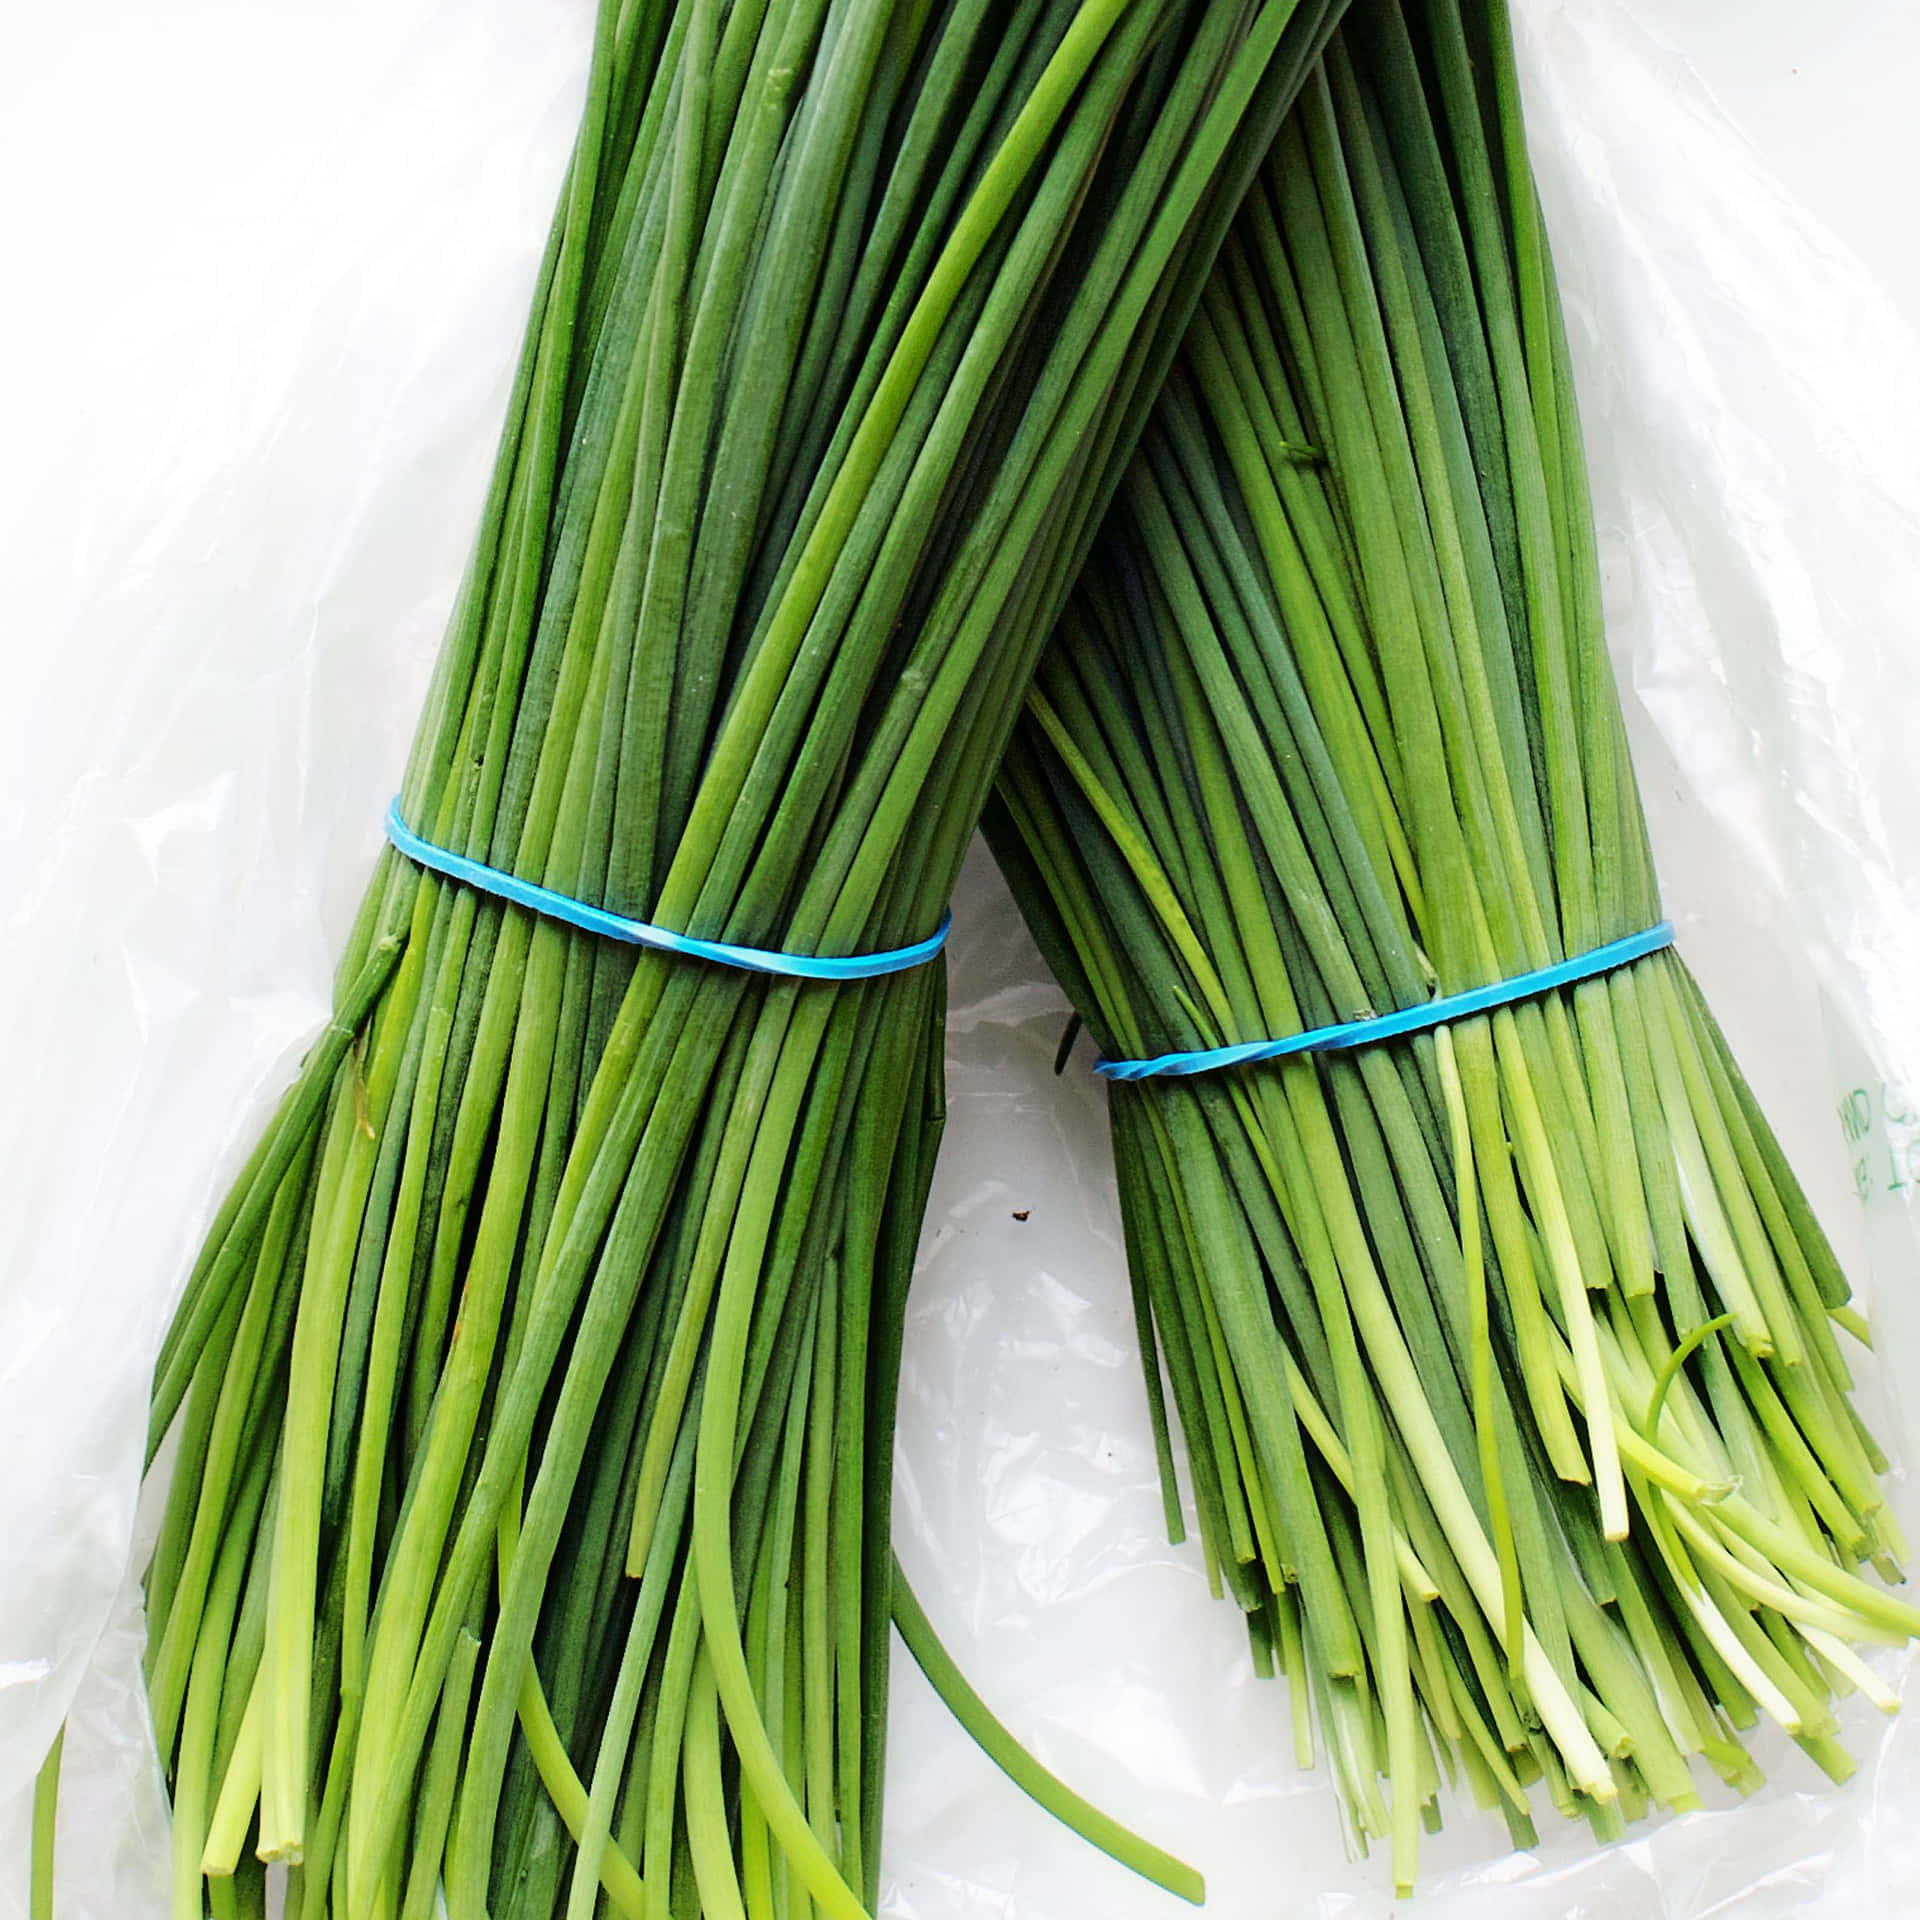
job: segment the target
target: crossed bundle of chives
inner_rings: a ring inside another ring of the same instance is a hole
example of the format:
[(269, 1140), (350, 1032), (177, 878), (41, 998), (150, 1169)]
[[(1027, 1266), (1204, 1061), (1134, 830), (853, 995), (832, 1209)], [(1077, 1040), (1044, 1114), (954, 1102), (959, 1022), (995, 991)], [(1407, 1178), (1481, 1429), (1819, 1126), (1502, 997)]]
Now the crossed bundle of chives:
[[(156, 1368), (149, 1460), (176, 1430), (170, 1493), (147, 1584), (153, 1717), (173, 1796), (176, 1914), (263, 1912), (265, 1862), (287, 1862), (289, 1914), (423, 1920), (442, 1881), (455, 1920), (511, 1915), (860, 1914), (875, 1901), (891, 1565), (886, 1524), (901, 1308), (940, 1123), (940, 967), (833, 985), (626, 947), (389, 851), (341, 963), (334, 1016), (215, 1220)], [(1028, 681), (1250, 171), (1339, 13), (1338, 0), (675, 0), (602, 0), (583, 123), (543, 268), (481, 531), (395, 810), (403, 843), (697, 938), (809, 957), (899, 950), (936, 927)]]
[(1830, 1249), (1691, 976), (1661, 940), (1659, 899), (1603, 636), (1595, 540), (1562, 319), (1525, 148), (1504, 0), (1357, 0), (1238, 218), (1095, 556), (1060, 626), (1003, 774), (988, 830), (1043, 949), (1108, 1057), (1133, 1061), (1295, 1036), (1553, 968), (1640, 935), (1644, 956), (1410, 1036), (1236, 1064), (1201, 1058), (1114, 1088), (1112, 1134), (1170, 1529), (1181, 1532), (1158, 1362), (1183, 1427), (1209, 1575), (1245, 1608), (1258, 1664), (1288, 1673), (1302, 1764), (1318, 1726), (1357, 1839), (1390, 1836), (1395, 1884), (1413, 1885), (1419, 1824), (1456, 1768), (1526, 1844), (1531, 1781), (1606, 1838), (1649, 1805), (1695, 1806), (1694, 1755), (1743, 1791), (1760, 1777), (1739, 1738), (1764, 1713), (1835, 1779), (1849, 1771), (1830, 1702), (1855, 1687), (1889, 1710), (1893, 1700), (1854, 1648), (1914, 1634), (1920, 1615), (1861, 1571), (1897, 1578), (1905, 1547), (1875, 1477), (1885, 1464), (1853, 1409), (1838, 1328), (1866, 1337)]

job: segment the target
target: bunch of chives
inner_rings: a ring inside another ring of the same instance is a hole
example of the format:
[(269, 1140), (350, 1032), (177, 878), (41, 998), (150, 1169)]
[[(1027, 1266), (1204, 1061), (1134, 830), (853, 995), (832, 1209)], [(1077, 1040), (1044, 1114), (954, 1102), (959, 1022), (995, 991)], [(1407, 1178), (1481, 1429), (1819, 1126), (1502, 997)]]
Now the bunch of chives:
[[(1358, 1840), (1389, 1837), (1396, 1886), (1413, 1885), (1419, 1825), (1456, 1772), (1528, 1842), (1532, 1782), (1606, 1838), (1648, 1805), (1695, 1806), (1695, 1756), (1743, 1791), (1759, 1776), (1739, 1737), (1765, 1714), (1835, 1779), (1849, 1771), (1830, 1703), (1853, 1688), (1892, 1708), (1855, 1644), (1902, 1642), (1920, 1616), (1860, 1570), (1897, 1578), (1904, 1547), (1876, 1477), (1885, 1464), (1853, 1409), (1838, 1328), (1865, 1338), (1834, 1257), (1693, 980), (1670, 950), (1411, 1038), (1115, 1087), (1110, 1120), (1170, 1528), (1180, 1535), (1159, 1361), (1185, 1435), (1208, 1575), (1245, 1608), (1258, 1665), (1287, 1672), (1302, 1764), (1318, 1727)], [(1040, 943), (1107, 1056), (1139, 1058), (1296, 1034), (1522, 975), (1655, 926), (1661, 910), (1602, 631), (1594, 533), (1561, 314), (1524, 143), (1504, 0), (1356, 0), (1237, 219), (1095, 554), (1060, 625), (1003, 772), (988, 830)]]
[[(334, 1014), (215, 1220), (157, 1364), (148, 1459), (176, 1432), (166, 1513), (147, 1579), (153, 1719), (173, 1795), (176, 1914), (263, 1912), (265, 1862), (286, 1862), (291, 1914), (422, 1920), (443, 1882), (453, 1916), (860, 1913), (875, 1900), (891, 1566), (886, 1527), (901, 1308), (940, 1124), (942, 977), (937, 965), (850, 985), (804, 983), (623, 948), (385, 855), (342, 960)], [(584, 120), (549, 244), (481, 530), (397, 805), (408, 826), (440, 847), (622, 914), (734, 944), (831, 955), (902, 946), (937, 924), (1031, 674), (1251, 171), (1338, 16), (1338, 0), (601, 0)]]

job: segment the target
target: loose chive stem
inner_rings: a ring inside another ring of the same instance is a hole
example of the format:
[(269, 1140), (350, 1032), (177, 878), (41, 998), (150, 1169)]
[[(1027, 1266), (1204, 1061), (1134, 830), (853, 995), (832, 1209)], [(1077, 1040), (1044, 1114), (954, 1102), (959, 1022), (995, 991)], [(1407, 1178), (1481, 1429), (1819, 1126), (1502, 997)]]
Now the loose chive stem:
[(1088, 1803), (1037, 1762), (1015, 1741), (963, 1676), (940, 1640), (896, 1561), (893, 1585), (894, 1620), (908, 1649), (946, 1707), (985, 1754), (1037, 1804), (1088, 1843), (1137, 1874), (1194, 1905), (1205, 1904), (1204, 1880), (1197, 1871), (1158, 1849)]
[(32, 1805), (29, 1904), (30, 1920), (52, 1920), (55, 1859), (54, 1848), (61, 1762), (66, 1728), (64, 1722), (36, 1776)]
[(1492, 1408), (1492, 1350), (1477, 1187), (1474, 1180), (1471, 1130), (1449, 1030), (1442, 1026), (1436, 1034), (1436, 1050), (1454, 1136), (1454, 1158), (1463, 1264), (1468, 1280), (1472, 1350), (1472, 1398), (1481, 1477), (1499, 1566), (1502, 1593), (1501, 1642), (1507, 1654), (1509, 1677), (1518, 1679), (1522, 1668), (1523, 1600)]

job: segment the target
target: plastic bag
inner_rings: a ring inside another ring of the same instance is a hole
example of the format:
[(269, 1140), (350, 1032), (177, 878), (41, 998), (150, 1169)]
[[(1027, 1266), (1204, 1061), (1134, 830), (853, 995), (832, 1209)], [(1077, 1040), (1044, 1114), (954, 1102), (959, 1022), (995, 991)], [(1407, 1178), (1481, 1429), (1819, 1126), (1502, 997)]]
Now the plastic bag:
[[(165, 1914), (165, 1811), (140, 1682), (135, 1498), (150, 1356), (204, 1220), (317, 1022), (470, 533), (530, 278), (575, 115), (586, 32), (577, 8), (515, 0), (384, 0), (246, 11), (195, 0), (96, 40), (50, 17), (10, 136), (79, 170), (25, 246), (68, 297), (18, 324), (49, 382), (13, 472), (12, 692), (0, 710), (0, 1029), (11, 1071), (0, 1141), (10, 1179), (0, 1243), (0, 1920), (24, 1913), (32, 1772), (69, 1705), (57, 1910), (137, 1920)], [(1906, 640), (1920, 567), (1920, 349), (1858, 267), (1787, 199), (1623, 0), (1527, 0), (1519, 21), (1535, 156), (1570, 316), (1629, 722), (1679, 938), (1872, 1307), (1885, 1365), (1862, 1398), (1889, 1450), (1917, 1458), (1891, 1390), (1920, 1391), (1912, 1186), (1920, 1183), (1920, 1007), (1903, 987), (1920, 935), (1920, 805), (1904, 774), (1920, 723)], [(1224, 1917), (1385, 1914), (1385, 1871), (1347, 1858), (1333, 1791), (1291, 1763), (1283, 1686), (1254, 1679), (1237, 1615), (1207, 1597), (1196, 1551), (1164, 1544), (1098, 1090), (1080, 1054), (1059, 1080), (1050, 1071), (1065, 1014), (988, 863), (976, 857), (955, 907), (948, 1133), (909, 1315), (896, 1520), (900, 1553), (949, 1647), (1016, 1733), (1083, 1792), (1203, 1868)], [(1756, 1800), (1646, 1827), (1612, 1850), (1550, 1817), (1525, 1857), (1460, 1797), (1424, 1850), (1419, 1913), (1500, 1916), (1890, 1913), (1920, 1909), (1920, 1848), (1902, 1811), (1920, 1791), (1920, 1724), (1851, 1704), (1842, 1717), (1861, 1772), (1835, 1791), (1780, 1739)], [(896, 1659), (884, 1907), (888, 1920), (1147, 1920), (1172, 1906), (1053, 1827), (971, 1750), (904, 1657)], [(62, 117), (85, 92), (107, 132), (75, 144)]]

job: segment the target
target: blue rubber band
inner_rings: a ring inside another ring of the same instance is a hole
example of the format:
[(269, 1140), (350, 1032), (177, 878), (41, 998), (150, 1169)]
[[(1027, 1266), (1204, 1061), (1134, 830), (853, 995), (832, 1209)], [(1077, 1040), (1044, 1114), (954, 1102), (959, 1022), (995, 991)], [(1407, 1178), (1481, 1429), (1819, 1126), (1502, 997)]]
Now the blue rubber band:
[(444, 849), (420, 838), (403, 822), (396, 797), (384, 822), (389, 840), (403, 854), (422, 867), (574, 927), (621, 942), (758, 973), (812, 980), (844, 982), (878, 977), (920, 966), (940, 953), (951, 926), (951, 912), (944, 915), (935, 933), (914, 945), (890, 951), (846, 956), (799, 955), (706, 940), (630, 919)]
[(1675, 936), (1671, 923), (1663, 923), (1539, 970), (1383, 1015), (1331, 1025), (1280, 1038), (1253, 1041), (1202, 1051), (1172, 1053), (1145, 1060), (1099, 1061), (1093, 1070), (1100, 1076), (1125, 1082), (1161, 1076), (1185, 1076), (1302, 1053), (1351, 1049), (1426, 1030), (1605, 973), (1670, 946)]

